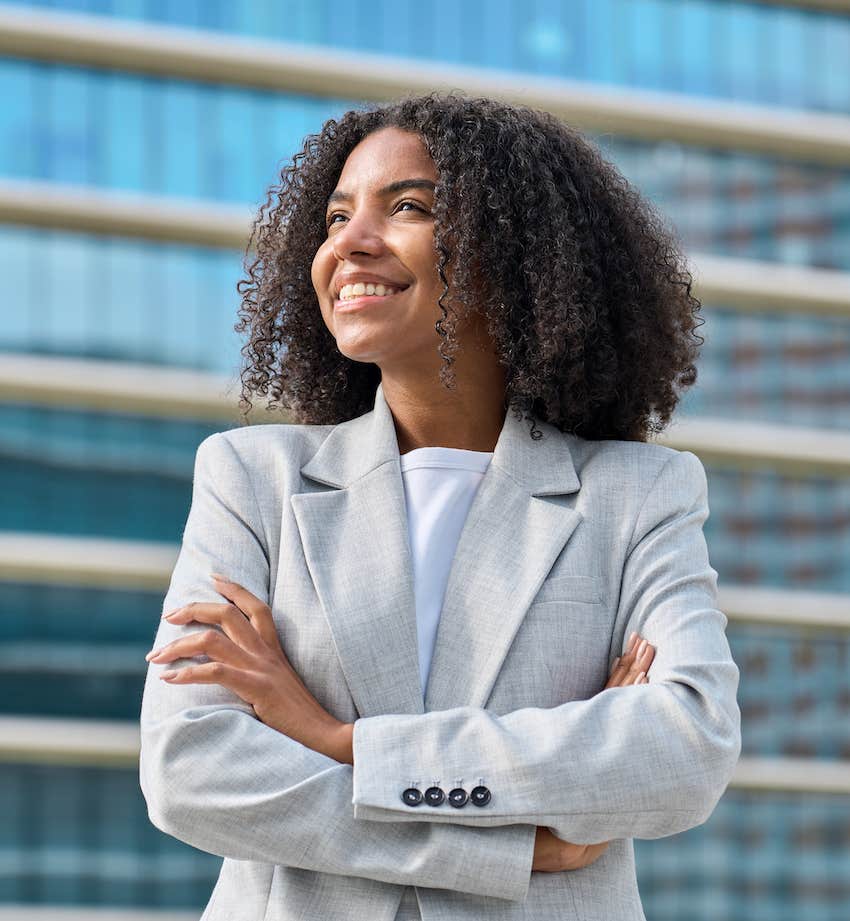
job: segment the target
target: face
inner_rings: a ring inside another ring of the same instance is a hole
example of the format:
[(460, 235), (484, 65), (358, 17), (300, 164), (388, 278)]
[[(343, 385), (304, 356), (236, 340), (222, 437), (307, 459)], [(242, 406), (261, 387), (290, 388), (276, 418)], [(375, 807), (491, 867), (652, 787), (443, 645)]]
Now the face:
[(368, 135), (348, 156), (328, 204), (326, 216), (327, 236), (314, 257), (311, 275), (323, 318), (341, 353), (353, 360), (377, 364), (384, 371), (415, 366), (430, 372), (443, 362), (436, 350), (441, 340), (434, 327), (443, 315), (437, 302), (443, 287), (437, 272), (437, 254), (434, 248), (433, 190), (439, 175), (419, 135), (396, 128), (385, 128)]

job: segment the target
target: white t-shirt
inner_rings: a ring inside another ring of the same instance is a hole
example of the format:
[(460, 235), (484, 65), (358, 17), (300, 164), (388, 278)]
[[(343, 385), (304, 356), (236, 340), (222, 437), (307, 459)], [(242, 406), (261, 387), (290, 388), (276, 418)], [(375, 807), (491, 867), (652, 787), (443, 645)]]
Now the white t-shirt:
[(421, 685), (425, 694), (449, 571), (459, 538), (475, 493), (494, 453), (463, 449), (429, 446), (412, 450), (400, 456), (402, 475), (404, 484), (413, 572)]

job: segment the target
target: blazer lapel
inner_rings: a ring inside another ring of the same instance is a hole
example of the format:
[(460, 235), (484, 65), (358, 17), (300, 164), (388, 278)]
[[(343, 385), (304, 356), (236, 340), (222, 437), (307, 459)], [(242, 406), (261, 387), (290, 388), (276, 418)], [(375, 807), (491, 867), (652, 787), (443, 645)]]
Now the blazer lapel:
[(582, 514), (568, 505), (564, 497), (580, 487), (566, 439), (556, 428), (536, 418), (537, 427), (545, 434), (537, 441), (531, 440), (528, 422), (516, 419), (509, 408), (489, 466), (479, 486), (463, 528), (449, 574), (424, 703), (427, 711), (463, 706), (484, 707), (513, 640), (532, 601), (563, 548), (582, 519)]
[(471, 505), (450, 570), (425, 699), (420, 686), (415, 605), (405, 497), (394, 421), (379, 383), (373, 410), (334, 427), (313, 457), (301, 468), (302, 475), (332, 488), (290, 496), (307, 563), (332, 634), (335, 648), (358, 713), (363, 717), (388, 713), (416, 713), (465, 705), (483, 707), (525, 613), (548, 572), (582, 517), (568, 506), (562, 497), (580, 488), (565, 437), (553, 427), (537, 419), (545, 437), (532, 442), (525, 420), (517, 421), (509, 410), (488, 468)]

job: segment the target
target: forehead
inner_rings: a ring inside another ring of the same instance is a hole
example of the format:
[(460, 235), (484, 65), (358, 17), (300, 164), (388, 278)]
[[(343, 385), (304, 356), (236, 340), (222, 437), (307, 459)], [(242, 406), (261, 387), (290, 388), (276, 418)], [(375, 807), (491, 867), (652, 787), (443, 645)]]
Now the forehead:
[(436, 181), (438, 177), (433, 161), (420, 137), (415, 133), (396, 128), (390, 127), (372, 133), (362, 140), (349, 154), (338, 179), (337, 189), (348, 192), (363, 191), (384, 186), (396, 180), (414, 176), (430, 178)]

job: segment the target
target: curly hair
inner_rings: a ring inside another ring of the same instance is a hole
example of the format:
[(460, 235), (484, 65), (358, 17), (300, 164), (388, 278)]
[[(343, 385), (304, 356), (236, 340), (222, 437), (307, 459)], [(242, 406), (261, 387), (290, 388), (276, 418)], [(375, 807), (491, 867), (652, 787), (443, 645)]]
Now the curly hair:
[(311, 277), (312, 258), (326, 237), (325, 209), (348, 155), (369, 133), (391, 126), (418, 134), (433, 160), (438, 176), (433, 211), (442, 318), (436, 322), (443, 386), (452, 389), (457, 305), (472, 304), (483, 315), (505, 373), (506, 403), (532, 420), (531, 437), (540, 437), (532, 416), (583, 438), (642, 441), (666, 427), (684, 389), (696, 381), (695, 359), (704, 340), (694, 330), (704, 322), (677, 240), (658, 213), (586, 137), (547, 112), (454, 92), (425, 94), (345, 113), (308, 137), (270, 190), (254, 222), (237, 290), (242, 297), (236, 332), (244, 333), (241, 410), (247, 417), (253, 392), (283, 403), (295, 423), (336, 424), (370, 411), (381, 374), (378, 366), (344, 357), (322, 319)]

